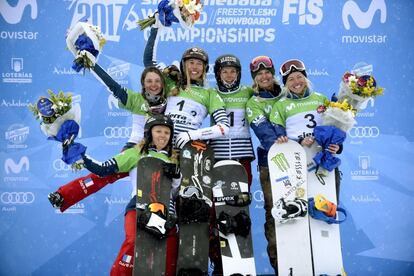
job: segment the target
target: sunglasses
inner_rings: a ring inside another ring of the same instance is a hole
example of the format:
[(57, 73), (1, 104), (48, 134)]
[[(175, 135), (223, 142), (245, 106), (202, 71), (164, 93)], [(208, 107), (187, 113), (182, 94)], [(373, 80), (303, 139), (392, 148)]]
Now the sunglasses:
[(264, 67), (265, 69), (269, 69), (273, 68), (273, 63), (270, 57), (266, 56), (258, 56), (251, 61), (250, 66), (250, 70), (253, 72), (259, 71), (260, 67)]
[(188, 186), (186, 187), (180, 191), (180, 197), (184, 198), (188, 198), (201, 199), (203, 198), (203, 194), (201, 190), (198, 187), (194, 186)]
[(282, 64), (279, 71), (282, 76), (285, 76), (291, 73), (293, 68), (299, 71), (303, 71), (306, 70), (304, 63), (302, 61), (295, 59), (291, 59)]

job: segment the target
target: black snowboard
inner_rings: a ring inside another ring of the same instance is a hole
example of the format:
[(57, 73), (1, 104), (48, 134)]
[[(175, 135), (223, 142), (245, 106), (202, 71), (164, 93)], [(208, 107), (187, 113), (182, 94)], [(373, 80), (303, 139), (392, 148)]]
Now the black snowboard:
[(217, 226), (219, 230), (220, 246), (223, 270), (223, 275), (256, 275), (253, 251), (252, 238), (250, 229), (249, 206), (251, 198), (248, 188), (248, 179), (247, 174), (243, 166), (238, 162), (231, 160), (224, 160), (216, 163), (213, 169), (213, 198), (215, 209)]
[(179, 237), (180, 235), (177, 268), (177, 275), (207, 275), (208, 271), (209, 235), (209, 219), (212, 203), (211, 199), (212, 195), (211, 189), (212, 185), (211, 173), (214, 160), (214, 152), (204, 141), (189, 141), (180, 152), (180, 167), (182, 175), (178, 209)]
[[(157, 158), (151, 157), (145, 157), (138, 162), (137, 187), (137, 230), (135, 245), (134, 276), (149, 275), (165, 275), (166, 263), (166, 238), (157, 236), (151, 233), (151, 229), (144, 229), (142, 225), (138, 221), (147, 218), (156, 225), (158, 217), (168, 217), (168, 209), (170, 197), (171, 185), (171, 180), (164, 175), (164, 166), (165, 162)], [(149, 207), (157, 214), (148, 213)], [(162, 230), (164, 228), (154, 227)]]

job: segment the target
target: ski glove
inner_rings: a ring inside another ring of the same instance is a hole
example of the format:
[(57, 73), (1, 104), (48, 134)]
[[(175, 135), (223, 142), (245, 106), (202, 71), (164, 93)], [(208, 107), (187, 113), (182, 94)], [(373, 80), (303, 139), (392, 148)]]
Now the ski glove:
[(176, 140), (176, 146), (178, 149), (182, 149), (187, 142), (191, 140), (190, 134), (187, 132), (181, 132), (181, 133), (177, 135)]

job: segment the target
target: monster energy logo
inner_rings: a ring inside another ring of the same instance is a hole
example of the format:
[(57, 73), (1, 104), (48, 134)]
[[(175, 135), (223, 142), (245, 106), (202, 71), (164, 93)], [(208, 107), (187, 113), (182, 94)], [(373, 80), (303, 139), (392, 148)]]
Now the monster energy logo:
[(280, 171), (285, 172), (290, 167), (288, 162), (284, 154), (282, 153), (278, 153), (280, 154), (276, 154), (271, 160), (276, 164)]

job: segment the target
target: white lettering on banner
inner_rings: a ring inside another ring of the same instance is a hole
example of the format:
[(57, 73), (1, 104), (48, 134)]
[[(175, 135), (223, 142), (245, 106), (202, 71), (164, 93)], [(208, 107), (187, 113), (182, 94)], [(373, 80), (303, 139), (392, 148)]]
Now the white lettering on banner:
[(4, 169), (6, 173), (6, 174), (10, 174), (10, 172), (17, 174), (21, 172), (24, 166), (25, 168), (25, 170), (28, 171), (30, 166), (29, 165), (29, 160), (27, 156), (23, 156), (23, 158), (22, 156), (17, 164), (16, 164), (13, 159), (9, 158), (5, 160)]
[(237, 6), (235, 5), (244, 6), (271, 6), (272, 2), (272, 0), (204, 0), (203, 5), (206, 6)]
[(0, 38), (3, 39), (8, 39), (27, 40), (36, 40), (38, 35), (38, 32), (24, 31), (1, 31), (0, 34)]
[(371, 160), (370, 156), (366, 155), (360, 155), (358, 158), (358, 164), (359, 168), (357, 170), (353, 170), (349, 173), (351, 173), (351, 178), (352, 180), (361, 181), (374, 181), (379, 179), (379, 171), (376, 169), (372, 169), (371, 166)]
[(83, 75), (82, 69), (80, 72), (77, 72), (71, 68), (64, 68), (66, 67), (60, 68), (55, 66), (52, 73), (58, 75), (71, 75), (78, 74)]
[(13, 99), (10, 101), (6, 101), (4, 98), (1, 102), (0, 106), (3, 107), (20, 107), (27, 108), (30, 103), (29, 100), (27, 100), (24, 102), (23, 103), (20, 99), (16, 101)]
[(24, 59), (22, 58), (11, 58), (11, 69), (15, 72), (3, 72), (2, 74), (2, 78), (4, 83), (31, 83), (32, 81), (32, 75), (31, 73), (23, 72), (24, 63)]
[(78, 0), (76, 1), (72, 1), (71, 6), (70, 4), (69, 9), (71, 9), (75, 2), (74, 13), (72, 20), (71, 25), (72, 26), (78, 22), (88, 20), (91, 24), (99, 26), (102, 32), (107, 40), (119, 42), (120, 37), (118, 34), (118, 30), (122, 8), (124, 5), (128, 4), (128, 0)]
[(368, 9), (366, 12), (361, 11), (361, 10), (356, 2), (352, 0), (348, 0), (344, 5), (342, 11), (342, 19), (345, 29), (350, 30), (349, 17), (352, 17), (353, 21), (358, 27), (362, 29), (366, 29), (370, 27), (373, 19), (378, 9), (380, 13), (380, 23), (386, 23), (387, 12), (385, 0), (372, 0)]
[[(111, 93), (108, 97), (107, 104), (108, 102), (108, 108), (111, 110), (115, 109), (119, 109), (118, 102), (118, 101)], [(131, 115), (129, 111), (108, 111), (107, 115), (110, 117), (128, 117)]]
[(28, 5), (29, 7), (30, 5), (30, 15), (33, 20), (37, 18), (38, 11), (37, 6), (37, 1), (35, 0), (19, 0), (16, 5), (12, 6), (8, 4), (6, 0), (3, 0), (0, 4), (0, 13), (6, 22), (10, 24), (16, 24), (20, 22), (23, 16), (24, 12)]
[(312, 25), (318, 25), (322, 21), (323, 17), (323, 13), (322, 9), (323, 5), (323, 0), (284, 0), (283, 12), (282, 23), (285, 24), (290, 24), (290, 15), (294, 15), (299, 14), (299, 22), (298, 20), (299, 25), (303, 25), (307, 24)]
[[(203, 3), (204, 6), (237, 6), (235, 5), (244, 6), (271, 6), (272, 4), (272, 0), (204, 0)], [(159, 1), (160, 0), (142, 0), (140, 5), (157, 5)]]
[[(192, 43), (196, 42), (207, 43), (232, 43), (249, 42), (253, 43), (264, 42), (273, 42), (275, 39), (275, 34), (276, 30), (273, 28), (263, 29), (265, 28), (201, 28), (199, 27), (189, 30), (181, 28), (176, 29), (170, 28), (166, 29), (160, 36), (160, 41), (187, 41)], [(149, 30), (145, 30), (145, 38), (147, 41), (149, 34)]]
[(387, 35), (345, 35), (343, 36), (342, 37), (342, 43), (355, 43), (353, 44), (360, 43), (385, 43), (386, 41)]

